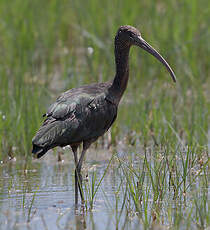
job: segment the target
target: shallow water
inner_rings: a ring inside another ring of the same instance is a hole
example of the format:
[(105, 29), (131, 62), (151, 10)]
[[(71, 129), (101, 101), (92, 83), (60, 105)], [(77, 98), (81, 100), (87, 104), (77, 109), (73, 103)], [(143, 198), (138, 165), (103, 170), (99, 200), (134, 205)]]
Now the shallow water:
[[(65, 154), (60, 154), (61, 158), (58, 163), (59, 149), (48, 153), (41, 160), (33, 160), (26, 163), (20, 160), (15, 161), (13, 160), (0, 165), (0, 230), (27, 229), (33, 230), (38, 229), (99, 229), (103, 230), (110, 229), (146, 229), (149, 227), (152, 229), (166, 229), (176, 224), (176, 229), (197, 229), (197, 223), (201, 226), (207, 226), (205, 217), (208, 212), (208, 193), (206, 184), (207, 176), (207, 169), (199, 172), (199, 163), (189, 167), (186, 182), (189, 186), (185, 195), (183, 192), (183, 165), (178, 156), (185, 156), (186, 152), (177, 153), (176, 165), (177, 169), (172, 176), (176, 174), (176, 180), (179, 180), (180, 186), (177, 197), (174, 198), (173, 186), (170, 185), (170, 175), (168, 169), (155, 171), (158, 167), (163, 169), (164, 163), (166, 162), (160, 152), (155, 152), (148, 151), (147, 156), (154, 184), (158, 181), (157, 172), (164, 182), (164, 186), (157, 184), (158, 192), (159, 197), (161, 193), (160, 187), (163, 192), (163, 199), (155, 200), (155, 191), (152, 185), (150, 176), (147, 168), (142, 168), (145, 156), (141, 148), (125, 146), (112, 151), (104, 149), (103, 150), (91, 148), (87, 153), (85, 162), (82, 169), (84, 181), (83, 185), (86, 202), (83, 206), (79, 203), (79, 207), (75, 207), (74, 200), (74, 163), (72, 155), (68, 149), (64, 150)], [(94, 199), (93, 207), (91, 210), (90, 193), (93, 179), (95, 175), (97, 185), (106, 171), (106, 174), (101, 183)], [(139, 208), (135, 206), (135, 199), (132, 195), (133, 191), (142, 194), (142, 198), (137, 200)], [(117, 152), (117, 156), (112, 158), (113, 152)], [(198, 178), (195, 174), (202, 172)], [(113, 159), (109, 167), (108, 167), (110, 159)], [(130, 174), (131, 184), (129, 184), (129, 172)], [(142, 187), (134, 188), (142, 183)], [(141, 178), (137, 175), (146, 175)]]
[[(128, 216), (124, 210), (118, 219), (116, 210), (120, 209), (115, 206), (116, 187), (119, 182), (116, 176), (112, 176), (112, 172), (108, 172), (103, 181), (97, 193), (92, 212), (88, 208), (80, 206), (75, 210), (74, 199), (74, 170), (73, 159), (70, 157), (61, 162), (56, 162), (56, 158), (49, 154), (41, 160), (34, 160), (26, 165), (20, 162), (12, 162), (0, 165), (0, 225), (2, 230), (17, 229), (94, 229), (136, 229), (139, 224), (138, 218), (134, 215), (128, 221)], [(83, 174), (91, 174), (95, 169), (97, 178), (101, 178), (108, 163), (108, 161), (111, 157), (111, 153), (105, 153), (101, 161), (97, 161), (97, 156), (92, 155), (93, 159), (84, 165)]]

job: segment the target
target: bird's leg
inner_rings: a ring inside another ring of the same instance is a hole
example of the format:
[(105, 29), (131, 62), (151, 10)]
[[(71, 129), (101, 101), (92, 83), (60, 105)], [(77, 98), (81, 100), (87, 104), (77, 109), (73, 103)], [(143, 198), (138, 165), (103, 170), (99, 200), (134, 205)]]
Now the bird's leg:
[(78, 163), (76, 167), (76, 170), (78, 174), (77, 173), (78, 177), (78, 182), (80, 194), (82, 202), (84, 202), (84, 196), (82, 188), (82, 179), (81, 170), (84, 157), (87, 150), (91, 144), (93, 142), (89, 141), (87, 142), (83, 142), (83, 149)]
[[(78, 202), (78, 174), (76, 168), (75, 170), (75, 203), (77, 206)], [(78, 164), (78, 160), (77, 153), (78, 145), (73, 145), (75, 146), (71, 146), (74, 156), (75, 166), (79, 165)]]

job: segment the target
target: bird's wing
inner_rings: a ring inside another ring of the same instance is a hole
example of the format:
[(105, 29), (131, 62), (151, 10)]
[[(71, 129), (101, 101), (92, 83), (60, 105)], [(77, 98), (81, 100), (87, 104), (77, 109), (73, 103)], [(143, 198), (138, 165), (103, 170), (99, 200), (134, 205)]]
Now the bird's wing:
[(64, 94), (57, 98), (56, 102), (51, 105), (48, 110), (46, 114), (47, 117), (52, 117), (56, 119), (63, 119), (69, 116), (75, 111), (77, 107), (81, 105), (85, 106), (92, 102), (94, 99), (94, 97), (90, 95), (82, 94)]
[[(103, 104), (105, 103), (104, 85), (97, 84), (99, 85), (91, 85), (87, 87), (82, 87), (75, 89), (70, 90), (64, 93), (59, 97), (57, 99), (55, 103), (50, 106), (46, 114), (47, 117), (33, 139), (32, 142), (34, 146), (38, 146), (42, 148), (48, 149), (57, 145), (64, 146), (72, 141), (76, 143), (82, 141), (85, 137), (90, 135), (90, 130), (89, 126), (96, 126), (95, 128), (91, 127), (91, 137), (95, 135), (98, 136), (102, 135), (105, 131), (106, 127), (101, 129), (97, 132), (97, 124), (99, 123), (103, 126), (110, 122), (105, 119), (101, 123), (101, 120), (105, 113)], [(97, 118), (99, 121), (95, 122)], [(110, 120), (109, 116), (107, 119)]]
[(79, 88), (72, 89), (65, 92), (58, 97), (55, 103), (52, 104), (49, 108), (46, 114), (42, 116), (52, 117), (56, 119), (63, 119), (69, 116), (73, 112), (75, 111), (76, 107), (81, 106), (85, 107), (86, 106), (91, 103), (94, 99), (102, 93), (104, 89), (105, 83), (102, 83), (98, 84), (93, 84), (88, 86), (84, 86)]
[(75, 95), (75, 94), (70, 96), (65, 95), (61, 95), (56, 101), (55, 103), (50, 106), (46, 114), (47, 117), (42, 125), (36, 134), (32, 141), (32, 143), (38, 146), (44, 147), (49, 146), (55, 142), (59, 140), (57, 140), (61, 135), (62, 137), (64, 130), (65, 132), (67, 128), (74, 130), (77, 126), (77, 122), (78, 124), (77, 118), (83, 113), (82, 108), (87, 106), (95, 99), (90, 96), (86, 98), (84, 94), (82, 95)]

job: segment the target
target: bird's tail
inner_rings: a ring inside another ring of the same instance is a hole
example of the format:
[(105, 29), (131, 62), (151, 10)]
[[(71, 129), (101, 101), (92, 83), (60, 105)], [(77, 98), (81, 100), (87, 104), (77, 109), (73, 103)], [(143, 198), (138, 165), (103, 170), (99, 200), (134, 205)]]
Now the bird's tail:
[(35, 158), (39, 158), (43, 156), (48, 150), (48, 149), (41, 147), (37, 145), (33, 144), (33, 148), (32, 151), (33, 155)]
[(53, 118), (47, 118), (36, 134), (33, 138), (32, 140), (33, 148), (32, 152), (35, 157), (38, 158), (42, 157), (47, 151), (57, 146), (61, 146), (62, 142), (66, 141), (65, 140), (63, 134), (63, 130), (66, 130), (66, 125), (63, 121), (57, 120)]

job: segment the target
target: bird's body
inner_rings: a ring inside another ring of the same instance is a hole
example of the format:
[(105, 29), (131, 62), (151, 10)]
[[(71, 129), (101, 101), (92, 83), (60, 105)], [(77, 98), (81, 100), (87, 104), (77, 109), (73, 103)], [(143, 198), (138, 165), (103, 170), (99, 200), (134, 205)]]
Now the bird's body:
[[(81, 199), (84, 200), (81, 188), (82, 184), (82, 178), (80, 173), (84, 156), (86, 151), (92, 143), (105, 133), (111, 126), (117, 117), (117, 109), (121, 98), (126, 88), (129, 77), (129, 52), (132, 45), (138, 46), (145, 50), (157, 58), (167, 69), (171, 75), (172, 79), (176, 81), (175, 75), (170, 67), (163, 57), (142, 38), (140, 33), (136, 28), (129, 26), (121, 26), (118, 30), (115, 39), (115, 53), (116, 73), (112, 82), (93, 84), (72, 89), (64, 93), (49, 107), (48, 112), (43, 116), (47, 117), (35, 136), (32, 141), (33, 145), (33, 154), (38, 158), (44, 155), (48, 150), (57, 146), (63, 146), (70, 145), (73, 151), (76, 168), (75, 173), (75, 201), (77, 204), (78, 196), (78, 187), (79, 185)], [(83, 142), (83, 149), (80, 158), (77, 157), (77, 148)]]
[(38, 158), (42, 156), (46, 151), (56, 146), (77, 145), (84, 141), (93, 141), (105, 133), (110, 127), (115, 120), (117, 115), (117, 104), (112, 101), (108, 93), (112, 83), (102, 83), (89, 85), (69, 90), (57, 98), (56, 102), (52, 104), (45, 115), (48, 116), (32, 141)]

